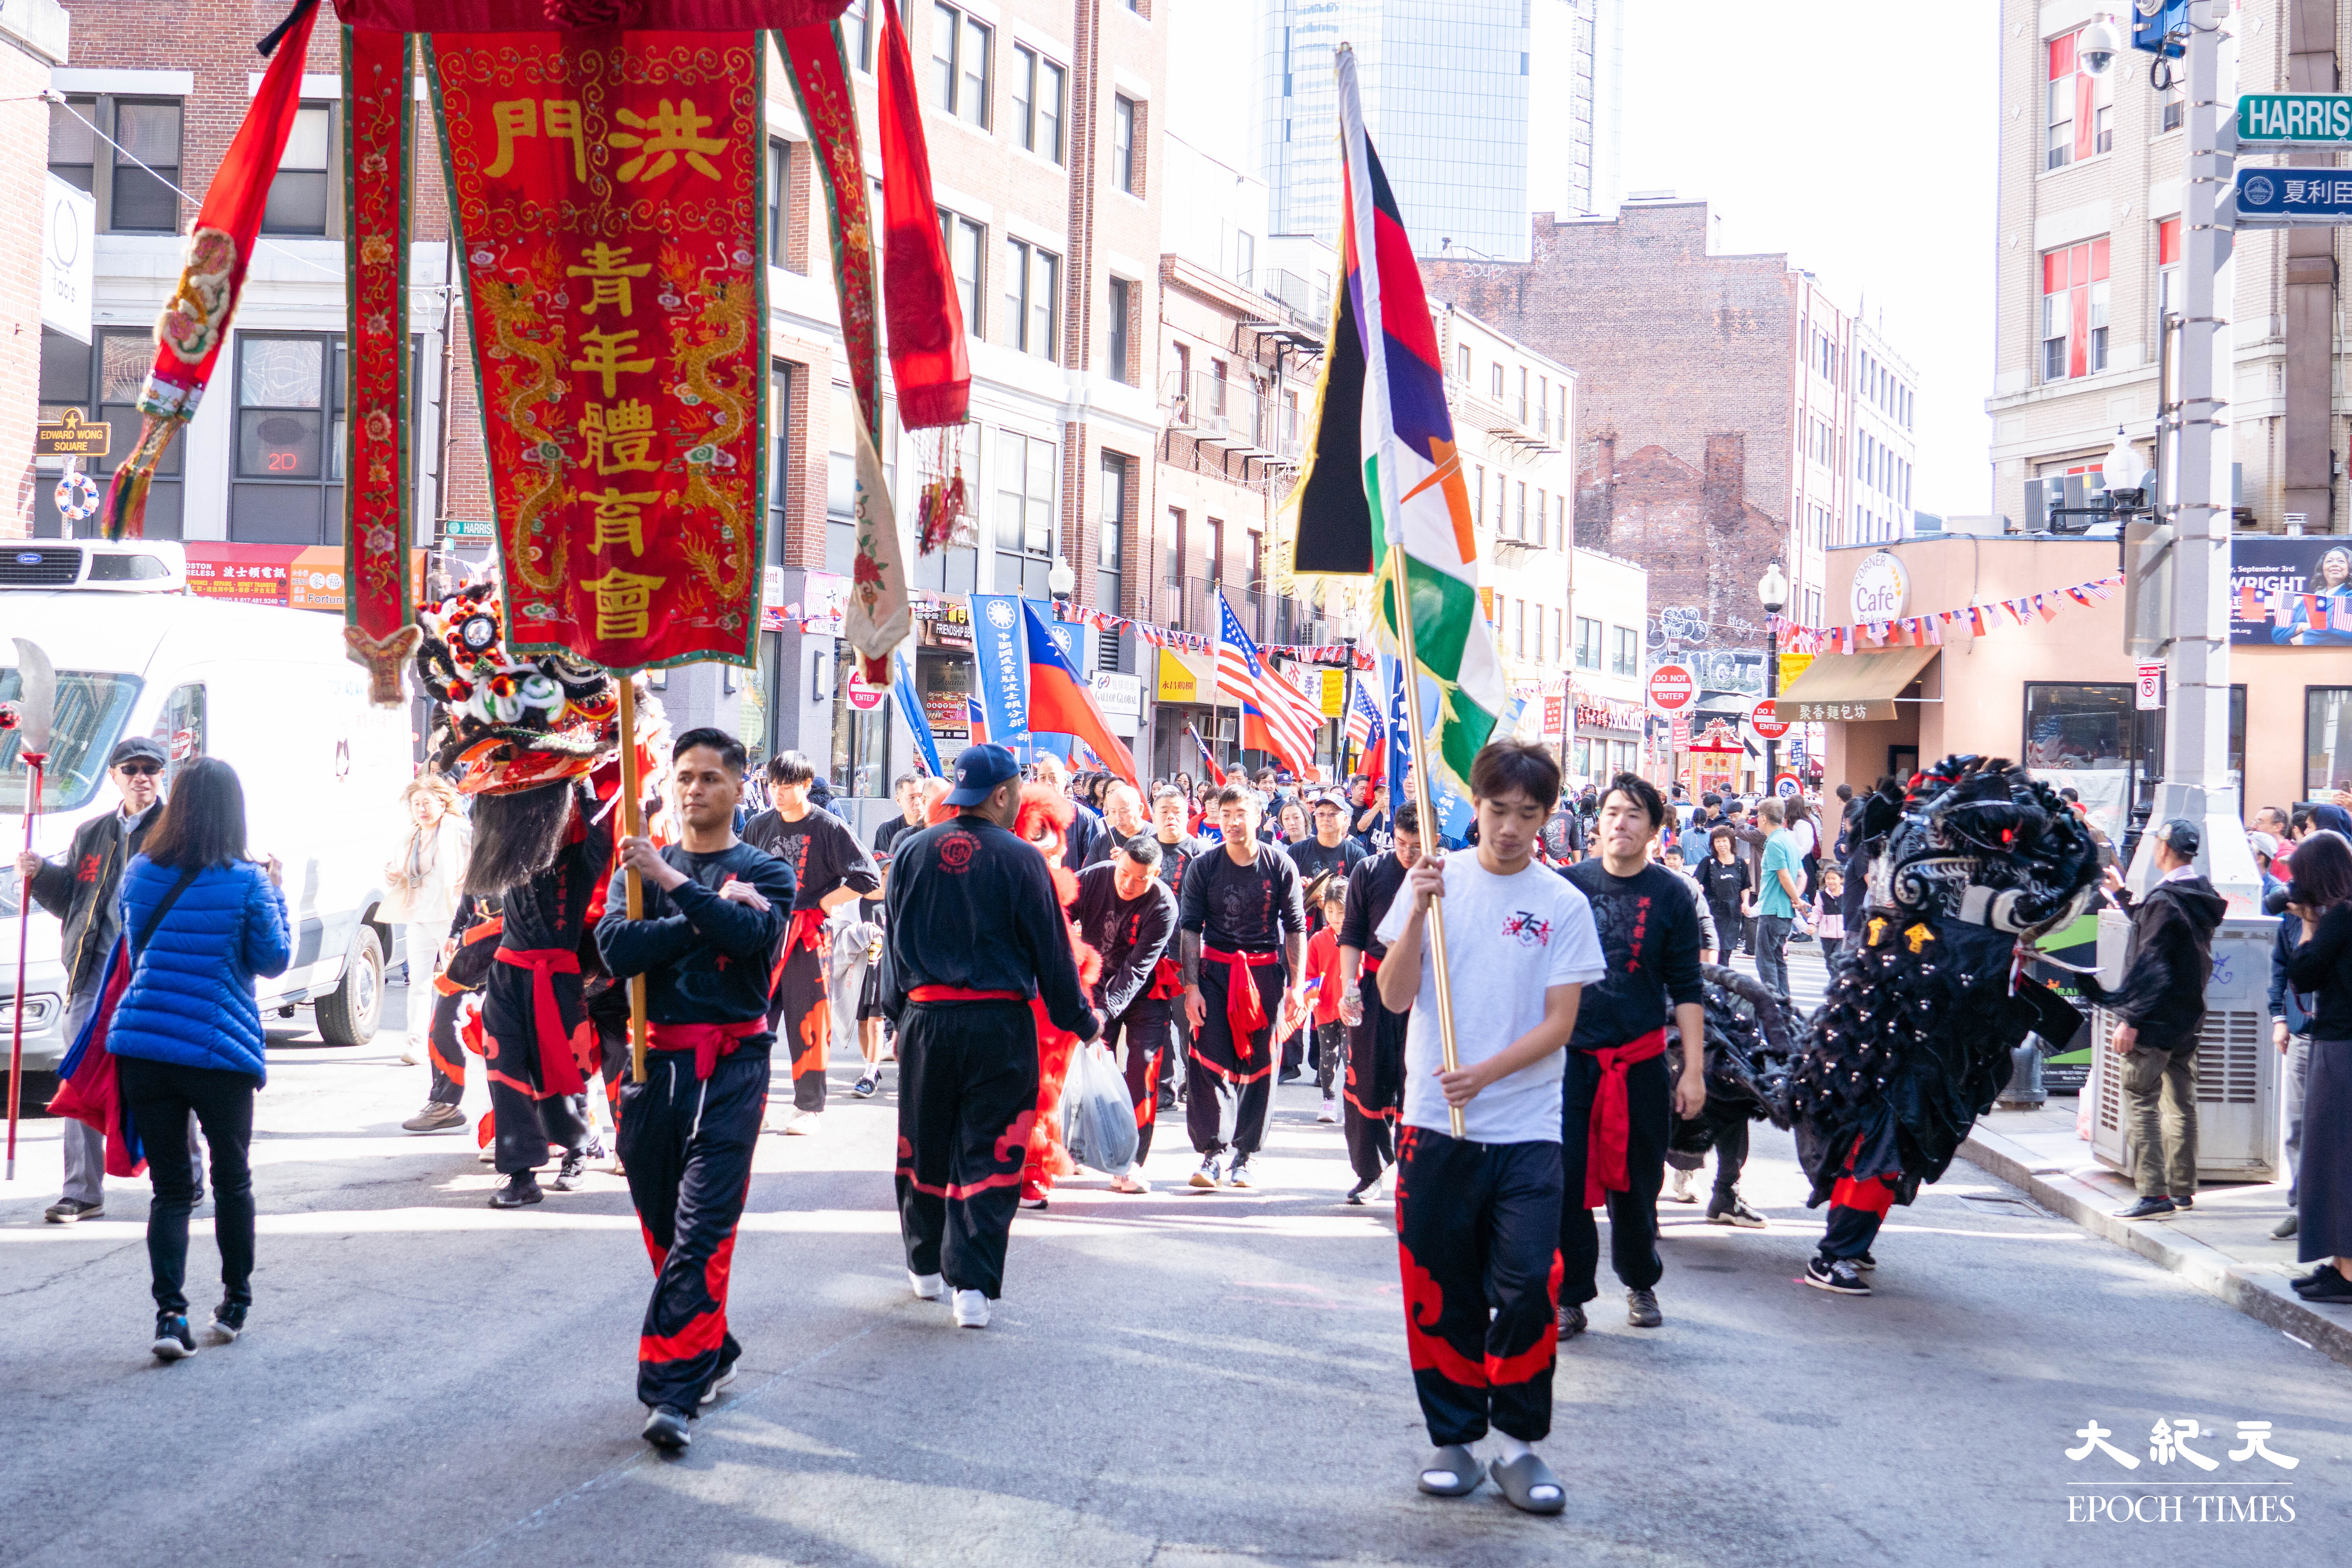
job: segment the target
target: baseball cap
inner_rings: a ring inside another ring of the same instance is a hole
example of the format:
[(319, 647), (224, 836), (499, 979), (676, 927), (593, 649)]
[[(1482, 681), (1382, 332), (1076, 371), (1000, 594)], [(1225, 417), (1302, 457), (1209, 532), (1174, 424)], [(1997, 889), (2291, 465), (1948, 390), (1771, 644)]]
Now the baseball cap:
[(1327, 805), (1338, 810), (1346, 810), (1346, 804), (1337, 793), (1329, 791), (1317, 791), (1308, 796), (1307, 804), (1310, 809)]
[(150, 737), (133, 736), (123, 740), (117, 743), (109, 755), (108, 767), (114, 767), (134, 759), (152, 761), (159, 765), (168, 763), (168, 756), (162, 744)]
[(2249, 847), (2253, 852), (2263, 857), (2273, 858), (2277, 856), (2281, 842), (2274, 835), (2260, 830), (2252, 830), (2248, 833)]
[(2188, 818), (2176, 818), (2165, 823), (2157, 835), (2158, 842), (2181, 856), (2194, 856), (2200, 847), (2201, 837), (2198, 825)]
[(954, 786), (945, 797), (946, 804), (961, 806), (983, 803), (1001, 784), (1021, 778), (1021, 767), (1007, 748), (991, 742), (967, 747), (956, 759), (953, 774)]

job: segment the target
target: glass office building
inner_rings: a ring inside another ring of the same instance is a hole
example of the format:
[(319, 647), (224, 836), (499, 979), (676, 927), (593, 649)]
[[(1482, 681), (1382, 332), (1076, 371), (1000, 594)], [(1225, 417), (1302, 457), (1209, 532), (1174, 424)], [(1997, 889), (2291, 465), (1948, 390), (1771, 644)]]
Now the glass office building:
[[(1595, 203), (1595, 95), (1610, 79), (1614, 28), (1595, 38), (1619, 0), (1266, 0), (1259, 56), (1258, 135), (1275, 233), (1307, 233), (1336, 242), (1340, 204), (1334, 49), (1344, 40), (1356, 53), (1368, 127), (1420, 255), (1527, 260), (1529, 211), (1581, 212)], [(1614, 120), (1604, 104), (1598, 123)]]

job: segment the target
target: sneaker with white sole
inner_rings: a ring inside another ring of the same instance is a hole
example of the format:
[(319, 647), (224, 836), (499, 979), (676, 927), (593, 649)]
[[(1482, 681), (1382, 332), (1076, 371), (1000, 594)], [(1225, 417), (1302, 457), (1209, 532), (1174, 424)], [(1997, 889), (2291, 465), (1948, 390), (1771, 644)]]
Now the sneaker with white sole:
[(249, 1307), (225, 1300), (214, 1310), (210, 1328), (215, 1336), (224, 1342), (234, 1342), (245, 1331)]
[(815, 1135), (821, 1131), (822, 1122), (821, 1113), (810, 1110), (795, 1110), (782, 1131), (788, 1135)]
[(152, 1352), (160, 1361), (172, 1362), (194, 1355), (198, 1349), (185, 1314), (160, 1311), (157, 1316)]
[(860, 1077), (852, 1087), (853, 1097), (862, 1100), (870, 1098), (878, 1090), (878, 1074), (867, 1074)]
[(1866, 1296), (1872, 1294), (1872, 1287), (1863, 1279), (1855, 1260), (1844, 1258), (1831, 1259), (1818, 1255), (1809, 1261), (1802, 1281), (1811, 1286), (1830, 1292), (1855, 1296)]
[(1133, 1194), (1149, 1194), (1151, 1189), (1149, 1182), (1125, 1173), (1112, 1176), (1108, 1184), (1108, 1190), (1115, 1193)]
[(467, 1116), (458, 1107), (436, 1102), (429, 1102), (417, 1113), (403, 1121), (403, 1131), (418, 1133), (433, 1132), (458, 1129), (467, 1124)]
[(740, 1367), (740, 1358), (723, 1362), (700, 1396), (699, 1405), (707, 1406), (716, 1402), (723, 1391), (736, 1381)]
[(990, 1308), (988, 1300), (982, 1291), (976, 1289), (959, 1289), (954, 1292), (952, 1310), (953, 1321), (957, 1327), (979, 1329), (986, 1327), (990, 1321)]
[(1337, 1122), (1339, 1119), (1337, 1100), (1335, 1097), (1327, 1093), (1322, 1100), (1317, 1119), (1318, 1122), (1326, 1124)]
[(946, 1285), (940, 1273), (919, 1274), (908, 1268), (907, 1275), (909, 1286), (916, 1298), (927, 1300), (940, 1300), (946, 1295)]
[(1691, 1183), (1693, 1173), (1677, 1168), (1672, 1171), (1672, 1180), (1669, 1188), (1663, 1195), (1671, 1201), (1682, 1204), (1695, 1204), (1699, 1200), (1691, 1189)]
[(1252, 1189), (1257, 1185), (1250, 1167), (1248, 1156), (1243, 1155), (1234, 1160), (1226, 1176), (1226, 1184), (1234, 1188)]
[(1706, 1215), (1707, 1223), (1746, 1228), (1765, 1228), (1768, 1225), (1767, 1219), (1748, 1206), (1736, 1192), (1717, 1194), (1710, 1202)]

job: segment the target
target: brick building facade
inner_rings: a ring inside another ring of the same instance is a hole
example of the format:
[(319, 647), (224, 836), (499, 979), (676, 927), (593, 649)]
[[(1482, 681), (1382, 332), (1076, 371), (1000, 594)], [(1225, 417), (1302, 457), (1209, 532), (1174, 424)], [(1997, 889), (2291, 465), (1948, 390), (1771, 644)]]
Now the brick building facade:
[[(44, 167), (28, 156), (0, 161), (0, 315), (10, 330), (0, 337), (0, 536), (21, 538), (32, 533), (38, 484), (33, 452), (44, 316), (44, 247), (49, 218)], [(46, 109), (37, 97), (48, 85), (51, 69), (68, 58), (70, 20), (53, 0), (0, 10), (0, 145), (29, 149), (41, 146), (47, 135)]]

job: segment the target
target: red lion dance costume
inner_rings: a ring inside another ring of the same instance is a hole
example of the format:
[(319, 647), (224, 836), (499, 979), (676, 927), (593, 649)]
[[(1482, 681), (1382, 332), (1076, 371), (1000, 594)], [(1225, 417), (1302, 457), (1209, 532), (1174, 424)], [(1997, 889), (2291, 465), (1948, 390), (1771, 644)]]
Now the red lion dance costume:
[[(1033, 997), (1030, 1004), (1035, 1019), (1040, 1063), (1037, 1110), (1029, 1136), (1021, 1197), (1024, 1205), (1042, 1207), (1056, 1176), (1074, 1174), (1077, 1168), (1064, 1147), (1058, 1110), (1076, 1037), (1051, 1024), (1041, 1002)], [(1024, 784), (1014, 831), (1046, 858), (1059, 903), (1067, 911), (1078, 893), (1076, 877), (1062, 865), (1066, 837), (1076, 813), (1073, 803), (1049, 785)], [(1091, 993), (1103, 967), (1100, 953), (1082, 940), (1073, 923), (1071, 938), (1082, 984)]]

